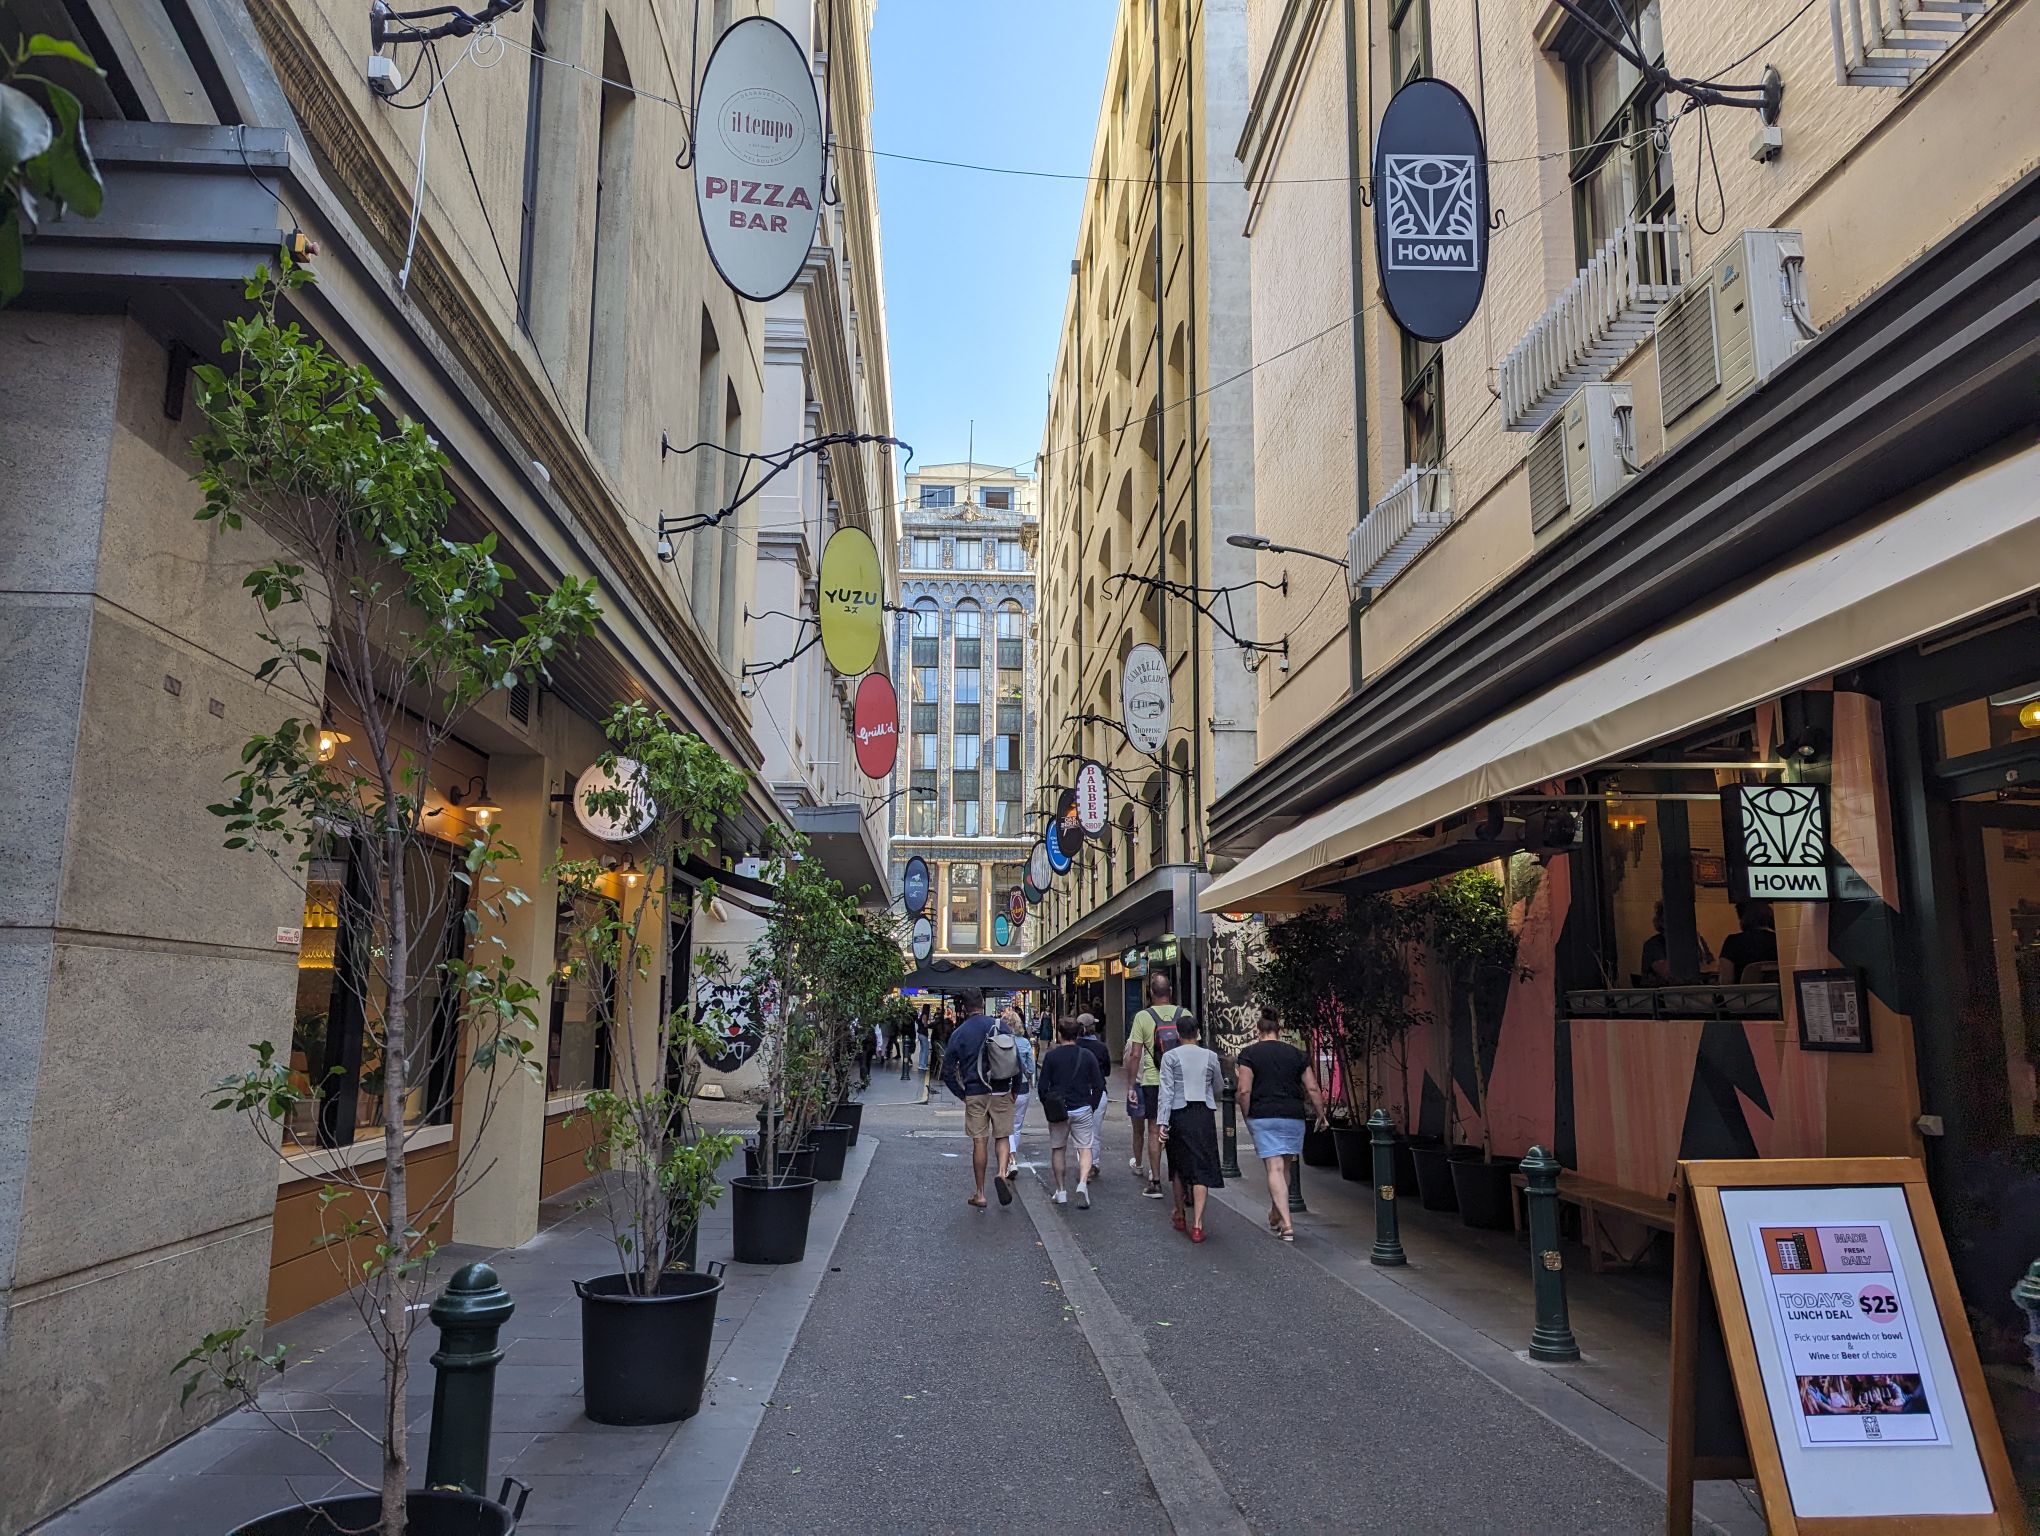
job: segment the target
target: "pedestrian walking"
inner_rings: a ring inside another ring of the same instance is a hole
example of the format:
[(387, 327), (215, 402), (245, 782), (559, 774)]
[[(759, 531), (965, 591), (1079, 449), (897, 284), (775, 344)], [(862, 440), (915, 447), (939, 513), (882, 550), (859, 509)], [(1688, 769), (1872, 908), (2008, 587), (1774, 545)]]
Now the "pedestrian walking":
[(941, 1077), (946, 1087), (965, 1104), (965, 1133), (971, 1138), (974, 1191), (967, 1203), (979, 1209), (986, 1208), (985, 1184), (994, 1142), (998, 1146), (994, 1188), (1001, 1205), (1010, 1205), (1013, 1195), (1009, 1180), (1014, 1103), (1013, 1088), (1020, 1074), (1016, 1038), (983, 1010), (982, 992), (966, 989), (958, 998), (967, 1015), (948, 1037), (941, 1058)]
[(874, 1025), (859, 1025), (857, 1031), (858, 1053), (861, 1089), (869, 1089), (872, 1065), (877, 1051), (880, 1037)]
[(1089, 1209), (1089, 1184), (1094, 1165), (1097, 1126), (1107, 1092), (1104, 1073), (1097, 1056), (1080, 1043), (1078, 1020), (1064, 1019), (1057, 1024), (1059, 1043), (1041, 1059), (1035, 1086), (1048, 1125), (1053, 1204), (1067, 1204), (1066, 1180), (1068, 1148), (1075, 1147), (1077, 1161), (1076, 1204)]
[(1009, 1006), (1000, 1012), (1000, 1026), (1014, 1037), (1021, 1070), (1021, 1074), (1015, 1086), (1014, 1121), (1009, 1140), (1011, 1178), (1017, 1180), (1019, 1143), (1033, 1089), (1037, 1063), (1037, 1057), (1033, 1042), (1029, 1037), (1017, 1008)]
[(1099, 1035), (1099, 1023), (1095, 1015), (1087, 1011), (1078, 1014), (1076, 1020), (1080, 1046), (1093, 1056), (1099, 1065), (1101, 1085), (1094, 1124), (1098, 1147), (1102, 1153), (1102, 1127), (1110, 1093), (1109, 1082), (1112, 1066), (1109, 1048)]
[(1188, 1013), (1174, 1003), (1172, 981), (1165, 973), (1151, 974), (1147, 986), (1149, 1005), (1138, 1012), (1131, 1024), (1122, 1060), (1129, 1086), (1128, 1112), (1133, 1124), (1133, 1154), (1128, 1163), (1137, 1176), (1146, 1177), (1145, 1197), (1162, 1199), (1161, 1176), (1162, 1132), (1156, 1111), (1163, 1057), (1178, 1044), (1177, 1025)]
[(1246, 1120), (1257, 1156), (1263, 1161), (1271, 1200), (1269, 1229), (1286, 1242), (1295, 1241), (1287, 1196), (1295, 1160), (1301, 1153), (1307, 1115), (1322, 1128), (1326, 1120), (1325, 1104), (1315, 1073), (1303, 1052), (1280, 1038), (1280, 1017), (1273, 1008), (1261, 1009), (1257, 1042), (1240, 1053), (1236, 1062), (1236, 1097), (1239, 1114)]
[(919, 1017), (912, 1015), (904, 1015), (896, 1042), (900, 1063), (900, 1081), (909, 1080), (917, 1058), (918, 1031)]
[(1162, 1056), (1158, 1099), (1159, 1127), (1166, 1146), (1172, 1185), (1172, 1225), (1180, 1231), (1187, 1229), (1192, 1242), (1203, 1243), (1207, 1190), (1222, 1188), (1216, 1114), (1222, 1093), (1221, 1067), (1216, 1053), (1199, 1044), (1200, 1027), (1194, 1016), (1181, 1011), (1172, 1024), (1180, 1042)]

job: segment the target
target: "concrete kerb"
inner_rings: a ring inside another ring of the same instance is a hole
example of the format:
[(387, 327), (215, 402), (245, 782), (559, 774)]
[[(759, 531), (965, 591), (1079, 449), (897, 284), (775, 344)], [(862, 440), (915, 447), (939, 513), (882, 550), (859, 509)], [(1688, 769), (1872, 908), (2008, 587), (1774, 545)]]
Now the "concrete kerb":
[(881, 1138), (866, 1130), (848, 1156), (843, 1179), (834, 1185), (819, 1185), (803, 1262), (773, 1271), (740, 1327), (722, 1351), (701, 1412), (681, 1425), (661, 1452), (614, 1529), (618, 1536), (711, 1530), (717, 1523), (818, 1289), (827, 1271)]
[[(1371, 1264), (1364, 1253), (1334, 1241), (1306, 1215), (1296, 1220), (1296, 1252), (1569, 1434), (1659, 1492), (1664, 1491), (1666, 1446), (1656, 1435), (1578, 1391), (1564, 1379), (1567, 1367), (1536, 1364), (1426, 1299), (1409, 1282), (1423, 1274), (1418, 1262), (1390, 1273)], [(1696, 1527), (1733, 1536), (1765, 1531), (1765, 1521), (1743, 1498), (1714, 1484), (1696, 1487)], [(1214, 1197), (1257, 1226), (1265, 1219), (1265, 1196), (1242, 1181), (1214, 1192)]]

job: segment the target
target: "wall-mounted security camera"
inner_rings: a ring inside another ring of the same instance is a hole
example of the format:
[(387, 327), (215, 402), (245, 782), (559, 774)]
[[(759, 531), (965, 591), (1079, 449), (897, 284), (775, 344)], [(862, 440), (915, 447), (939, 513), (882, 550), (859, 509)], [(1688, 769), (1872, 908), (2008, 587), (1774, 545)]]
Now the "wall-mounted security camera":
[(393, 59), (380, 55), (371, 55), (367, 61), (366, 72), (367, 83), (373, 92), (383, 98), (393, 97), (402, 89), (405, 78)]
[(656, 542), (655, 551), (659, 560), (665, 563), (671, 563), (674, 559), (674, 551), (672, 543), (669, 537), (661, 535)]

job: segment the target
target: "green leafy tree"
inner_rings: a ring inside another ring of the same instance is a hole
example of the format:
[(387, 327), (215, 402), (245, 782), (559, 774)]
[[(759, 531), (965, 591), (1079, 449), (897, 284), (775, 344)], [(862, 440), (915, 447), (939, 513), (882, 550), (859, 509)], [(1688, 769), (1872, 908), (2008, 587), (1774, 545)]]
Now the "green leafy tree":
[(76, 96), (45, 71), (62, 62), (102, 75), (90, 56), (70, 41), (33, 33), (0, 54), (0, 308), (11, 302), (22, 291), (24, 242), (44, 222), (70, 212), (94, 218), (102, 207), (103, 185), (85, 137), (83, 107)]
[(713, 859), (718, 823), (736, 812), (744, 795), (746, 775), (700, 739), (643, 702), (618, 705), (604, 725), (611, 748), (597, 761), (614, 787), (584, 793), (590, 812), (641, 827), (632, 846), (643, 873), (618, 892), (619, 875), (599, 860), (562, 860), (554, 870), (577, 915), (563, 962), (620, 979), (623, 985), (595, 988), (597, 1025), (608, 1037), (612, 1087), (590, 1094), (585, 1107), (593, 1132), (586, 1165), (603, 1175), (595, 1198), (606, 1215), (620, 1265), (637, 1295), (656, 1294), (661, 1276), (720, 1192), (715, 1171), (737, 1149), (738, 1137), (701, 1135), (691, 1121), (689, 1087), (700, 1057), (716, 1049), (715, 1020), (697, 1015), (690, 999), (675, 998), (662, 1018), (640, 1005), (638, 985), (654, 977), (670, 915), (693, 904), (693, 889), (671, 878), (689, 857)]
[[(255, 851), (302, 878), (313, 860), (345, 853), (353, 870), (336, 913), (341, 939), (362, 961), (334, 974), (363, 1020), (363, 1090), (379, 1093), (380, 1167), (333, 1169), (321, 1202), (366, 1331), (383, 1355), (382, 1424), (366, 1431), (380, 1440), (383, 1536), (405, 1532), (407, 1383), (412, 1335), (424, 1318), (436, 1222), (431, 1218), (481, 1173), (466, 1157), (434, 1185), (414, 1190), (406, 1152), (417, 1127), (460, 1096), (472, 1146), (514, 1069), (536, 1073), (537, 991), (484, 920), (504, 921), (527, 897), (505, 878), (519, 856), (495, 831), (440, 828), (431, 795), (442, 747), (491, 692), (546, 677), (548, 663), (592, 629), (599, 616), (593, 583), (568, 578), (550, 591), (523, 586), (497, 556), (495, 535), (469, 542), (451, 536), (445, 456), (420, 424), (397, 415), (369, 370), (343, 362), (282, 314), (290, 293), (312, 279), (286, 258), (247, 283), (251, 313), (226, 325), (225, 363), (194, 370), (209, 431), (195, 443), (203, 519), (265, 551), (245, 579), (267, 654), (256, 675), (306, 712), (247, 740), (227, 798), (208, 808), (224, 822), (226, 847)], [(250, 1070), (222, 1081), (215, 1108), (246, 1113), (274, 1150), (323, 1088), (263, 1041)], [(222, 1391), (252, 1401), (265, 1371), (282, 1364), (231, 1328), (211, 1335), (186, 1360), (185, 1393)], [(459, 1057), (436, 1074), (427, 997), (454, 1022)], [(321, 727), (322, 700), (346, 717), (346, 731)], [(447, 946), (445, 925), (456, 911), (463, 944)], [(452, 861), (426, 855), (452, 844)]]
[[(1475, 1086), (1475, 1109), (1480, 1121), (1483, 1160), (1493, 1160), (1487, 1096), (1501, 1019), (1510, 982), (1530, 973), (1517, 965), (1519, 945), (1501, 881), (1484, 869), (1468, 869), (1435, 882), (1414, 901), (1411, 916), (1422, 925), (1431, 954), (1442, 969), (1451, 992), (1452, 1020), (1465, 1019), (1465, 1038)], [(1459, 1029), (1453, 1028), (1453, 1051), (1459, 1048)]]

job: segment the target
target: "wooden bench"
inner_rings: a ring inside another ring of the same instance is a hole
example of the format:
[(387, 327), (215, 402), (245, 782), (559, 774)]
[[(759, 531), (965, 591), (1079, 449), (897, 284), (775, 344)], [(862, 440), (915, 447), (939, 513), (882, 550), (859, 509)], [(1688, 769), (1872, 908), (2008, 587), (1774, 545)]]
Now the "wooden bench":
[[(1625, 1266), (1640, 1262), (1649, 1245), (1633, 1254), (1625, 1254), (1602, 1225), (1602, 1216), (1616, 1215), (1670, 1235), (1676, 1224), (1676, 1201), (1582, 1177), (1569, 1171), (1561, 1171), (1558, 1181), (1559, 1200), (1577, 1207), (1581, 1214), (1581, 1239), (1589, 1254), (1591, 1271), (1600, 1272), (1608, 1261)], [(1527, 1175), (1518, 1170), (1513, 1176), (1512, 1214), (1517, 1233), (1524, 1231), (1527, 1195)]]

